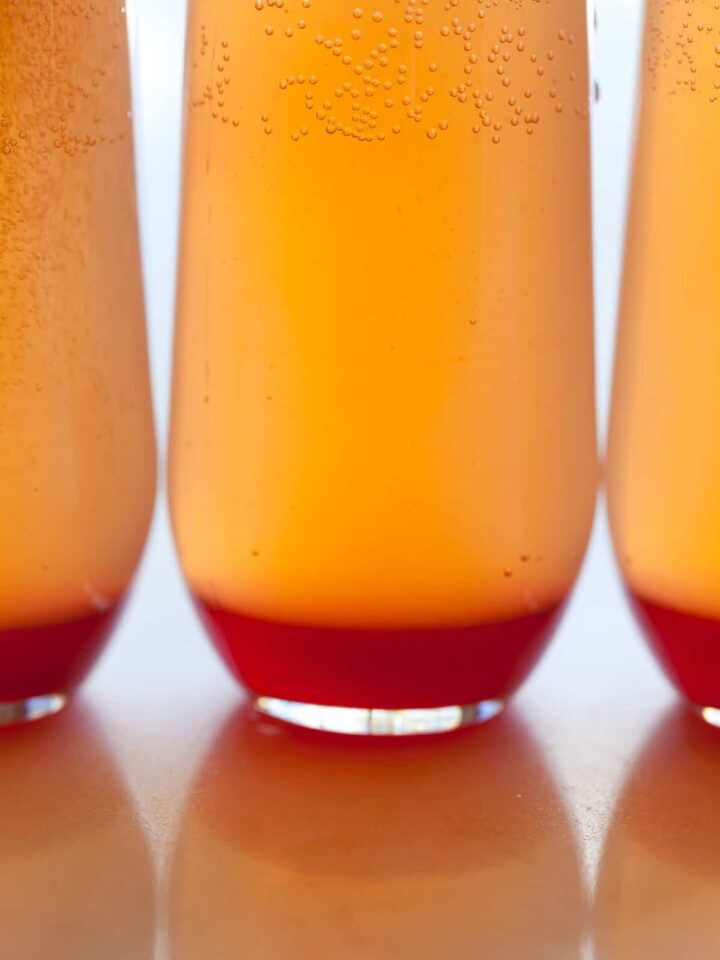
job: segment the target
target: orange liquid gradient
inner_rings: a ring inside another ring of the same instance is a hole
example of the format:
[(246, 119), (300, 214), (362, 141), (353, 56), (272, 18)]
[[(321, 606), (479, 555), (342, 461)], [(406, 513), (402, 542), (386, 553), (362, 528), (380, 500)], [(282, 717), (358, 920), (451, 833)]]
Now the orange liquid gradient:
[[(188, 581), (231, 662), (261, 693), (273, 693), (273, 677), (251, 665), (253, 643), (280, 650), (294, 630), (297, 685), (319, 690), (331, 662), (366, 654), (363, 706), (377, 705), (395, 642), (408, 669), (390, 699), (419, 707), (413, 653), (434, 644), (439, 687), (450, 696), (443, 664), (472, 632), (492, 623), (499, 646), (526, 632), (521, 648), (535, 644), (541, 627), (525, 631), (526, 617), (546, 623), (571, 588), (584, 550), (595, 499), (587, 88), (584, 5), (563, 0), (520, 8), (507, 0), (399, 5), (382, 0), (367, 8), (303, 0), (233, 4), (194, 0), (189, 21), (184, 191), (171, 455), (171, 499), (177, 543)], [(478, 678), (486, 652), (467, 665)]]
[(121, 0), (103, 0), (95, 5), (27, 0), (20, 4), (4, 4), (0, 12), (0, 442), (0, 700), (66, 690), (77, 683), (98, 652), (137, 563), (146, 535), (154, 496), (155, 461), (136, 218), (126, 24)]
[(640, 618), (652, 636), (655, 649), (667, 643), (673, 647), (672, 658), (697, 660), (691, 671), (703, 670), (700, 656), (714, 676), (713, 704), (720, 704), (720, 672), (692, 640), (699, 622), (707, 624), (699, 631), (710, 643), (709, 623), (716, 622), (715, 635), (720, 641), (720, 438), (717, 427), (720, 416), (720, 328), (715, 305), (720, 244), (720, 184), (716, 173), (720, 144), (720, 12), (712, 2), (652, 1), (647, 5), (639, 125), (627, 239), (609, 447), (608, 494), (614, 540), (623, 575), (634, 597), (657, 613)]

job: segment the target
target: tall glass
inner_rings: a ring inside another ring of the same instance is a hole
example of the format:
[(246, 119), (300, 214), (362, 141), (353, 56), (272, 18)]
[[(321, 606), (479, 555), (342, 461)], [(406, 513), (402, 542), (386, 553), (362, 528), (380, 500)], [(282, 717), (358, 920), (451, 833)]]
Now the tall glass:
[(80, 5), (68, 0), (25, 0), (0, 6), (0, 530), (0, 723), (56, 711), (97, 658), (122, 603), (146, 536), (155, 490), (155, 458), (136, 218), (126, 25), (122, 0)]
[(669, 677), (709, 720), (720, 718), (720, 432), (720, 326), (717, 315), (716, 295), (720, 249), (720, 183), (716, 174), (720, 144), (720, 15), (713, 0), (649, 0), (646, 10), (639, 121), (626, 250), (609, 445), (608, 498), (617, 557), (641, 625)]
[(545, 646), (583, 555), (596, 497), (585, 4), (577, 0), (518, 6), (510, 0), (378, 1), (366, 8), (331, 0), (191, 0), (187, 51), (185, 164), (171, 455), (171, 501), (179, 553), (199, 610), (226, 663), (258, 698), (259, 708), (296, 722), (351, 732), (398, 733), (438, 730), (491, 716), (524, 678)]

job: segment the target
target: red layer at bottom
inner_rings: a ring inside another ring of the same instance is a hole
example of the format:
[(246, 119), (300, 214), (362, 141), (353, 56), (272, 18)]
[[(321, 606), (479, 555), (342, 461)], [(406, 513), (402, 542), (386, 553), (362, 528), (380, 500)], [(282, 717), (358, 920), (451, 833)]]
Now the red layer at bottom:
[(22, 700), (32, 697), (56, 693), (68, 693), (78, 686), (92, 667), (105, 646), (120, 609), (120, 604), (112, 609), (82, 618), (61, 623), (5, 630), (0, 630), (0, 703)]
[(720, 620), (696, 615), (658, 605), (630, 593), (633, 609), (651, 647), (669, 679), (688, 698), (697, 705), (720, 707)]
[(548, 642), (562, 605), (515, 619), (458, 627), (401, 630), (338, 628), (288, 624), (257, 619), (195, 601), (204, 622), (228, 668), (253, 693), (299, 702), (350, 707), (397, 709), (426, 708), (506, 698), (520, 685), (537, 661)]

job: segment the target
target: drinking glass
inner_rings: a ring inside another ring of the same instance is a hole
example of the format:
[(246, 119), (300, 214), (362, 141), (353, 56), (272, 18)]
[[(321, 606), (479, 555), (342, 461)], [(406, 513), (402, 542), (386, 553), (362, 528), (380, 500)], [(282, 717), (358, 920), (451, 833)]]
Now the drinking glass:
[(716, 172), (720, 135), (716, 115), (720, 85), (720, 15), (713, 2), (649, 0), (646, 11), (639, 120), (627, 236), (609, 443), (608, 492), (611, 524), (617, 557), (636, 614), (648, 640), (669, 678), (707, 719), (717, 723), (720, 713), (720, 446), (717, 424), (720, 417), (720, 333), (714, 301), (720, 252), (720, 186)]
[(95, 661), (120, 608), (146, 536), (154, 496), (155, 460), (136, 220), (126, 22), (121, 0), (79, 4), (65, 0), (23, 0), (0, 7), (0, 497), (0, 723), (44, 715), (59, 709)]
[(171, 451), (170, 490), (177, 546), (199, 611), (225, 662), (254, 694), (260, 709), (298, 723), (354, 733), (409, 733), (441, 730), (493, 716), (530, 670), (544, 647), (580, 565), (593, 512), (596, 485), (585, 4), (574, 0), (519, 6), (510, 0), (378, 1), (363, 7), (334, 0), (191, 0), (188, 26), (183, 201)]

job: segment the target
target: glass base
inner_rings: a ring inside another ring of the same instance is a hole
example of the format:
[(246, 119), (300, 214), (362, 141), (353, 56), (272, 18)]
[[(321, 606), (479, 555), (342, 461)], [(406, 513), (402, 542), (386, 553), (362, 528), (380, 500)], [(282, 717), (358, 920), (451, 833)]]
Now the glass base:
[(720, 708), (707, 706), (703, 707), (695, 704), (692, 709), (706, 722), (713, 727), (720, 728)]
[(297, 702), (263, 696), (257, 696), (254, 707), (261, 713), (291, 724), (311, 729), (342, 734), (370, 736), (401, 736), (434, 734), (447, 732), (466, 726), (485, 722), (500, 713), (504, 705), (503, 700), (487, 700), (468, 705), (455, 705), (431, 708), (405, 709), (356, 708), (321, 705)]
[(52, 715), (63, 709), (69, 698), (64, 694), (54, 693), (46, 695), (33, 697), (22, 700), (0, 703), (0, 726), (17, 724), (39, 719)]

